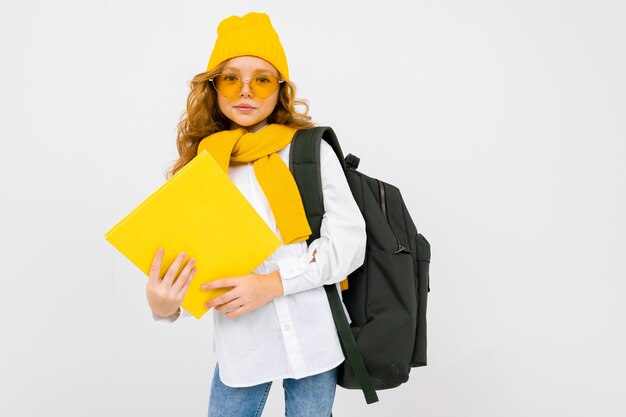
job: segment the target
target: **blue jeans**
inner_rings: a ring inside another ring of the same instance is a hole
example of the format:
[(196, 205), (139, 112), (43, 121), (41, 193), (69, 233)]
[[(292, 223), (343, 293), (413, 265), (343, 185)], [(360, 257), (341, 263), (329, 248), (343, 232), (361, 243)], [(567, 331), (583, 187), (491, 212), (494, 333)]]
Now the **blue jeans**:
[[(336, 389), (337, 377), (337, 367), (328, 371), (315, 375), (298, 379), (288, 378), (283, 380), (283, 384), (285, 399), (285, 416), (290, 417), (330, 417)], [(223, 384), (219, 376), (219, 364), (216, 364), (211, 388), (208, 417), (257, 417), (261, 416), (272, 382), (264, 383), (249, 387), (230, 387)]]

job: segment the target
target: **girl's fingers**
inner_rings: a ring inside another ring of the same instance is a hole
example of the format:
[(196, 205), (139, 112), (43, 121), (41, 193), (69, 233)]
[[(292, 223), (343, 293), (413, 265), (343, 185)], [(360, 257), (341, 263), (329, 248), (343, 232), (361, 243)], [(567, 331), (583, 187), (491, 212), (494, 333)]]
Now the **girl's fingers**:
[(197, 271), (197, 268), (194, 268), (188, 276), (184, 284), (179, 293), (180, 296), (184, 299), (191, 282)]
[(184, 260), (186, 256), (186, 252), (181, 252), (171, 264), (162, 280), (162, 284), (170, 287), (176, 275), (181, 264)]
[(225, 313), (224, 314), (225, 317), (230, 318), (235, 318), (240, 316), (252, 310), (253, 309), (249, 307), (251, 306), (243, 306), (235, 310)]
[(200, 289), (206, 290), (219, 288), (230, 287), (236, 287), (241, 281), (237, 278), (224, 278), (220, 279), (205, 283)]
[(242, 301), (240, 298), (236, 298), (224, 304), (218, 305), (214, 308), (218, 311), (231, 310), (231, 309), (240, 308), (242, 307)]
[(163, 254), (163, 248), (158, 248), (153, 259), (150, 270), (149, 277), (149, 281), (153, 283), (158, 283), (160, 276), (161, 267)]
[(191, 258), (187, 263), (181, 272), (176, 280), (172, 285), (172, 289), (177, 292), (180, 290), (187, 280), (190, 273), (195, 260), (194, 258)]
[(221, 295), (210, 300), (205, 303), (205, 307), (209, 309), (222, 304), (225, 304), (240, 297), (241, 295), (241, 290), (240, 292), (236, 286), (234, 288)]

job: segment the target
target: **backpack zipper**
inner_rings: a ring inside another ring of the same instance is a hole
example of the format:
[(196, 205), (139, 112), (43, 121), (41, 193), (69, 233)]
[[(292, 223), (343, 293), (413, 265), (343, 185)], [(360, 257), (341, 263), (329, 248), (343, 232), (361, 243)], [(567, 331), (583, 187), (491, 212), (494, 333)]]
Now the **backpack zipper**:
[(377, 179), (379, 187), (381, 206), (382, 211), (396, 240), (398, 246), (398, 250), (393, 253), (396, 254), (402, 252), (411, 253), (401, 242), (398, 237), (390, 223), (388, 216), (386, 205), (386, 199), (384, 185), (382, 181)]

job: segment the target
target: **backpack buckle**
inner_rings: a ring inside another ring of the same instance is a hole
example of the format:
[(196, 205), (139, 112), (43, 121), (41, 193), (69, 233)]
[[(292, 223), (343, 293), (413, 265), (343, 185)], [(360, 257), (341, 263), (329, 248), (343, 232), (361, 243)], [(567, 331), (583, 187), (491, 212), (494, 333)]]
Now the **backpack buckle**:
[(345, 157), (345, 159), (346, 165), (350, 168), (355, 169), (358, 167), (360, 160), (359, 158), (354, 155), (350, 153)]
[(394, 252), (394, 254), (397, 254), (402, 252), (407, 253), (413, 253), (410, 250), (400, 243), (397, 251)]

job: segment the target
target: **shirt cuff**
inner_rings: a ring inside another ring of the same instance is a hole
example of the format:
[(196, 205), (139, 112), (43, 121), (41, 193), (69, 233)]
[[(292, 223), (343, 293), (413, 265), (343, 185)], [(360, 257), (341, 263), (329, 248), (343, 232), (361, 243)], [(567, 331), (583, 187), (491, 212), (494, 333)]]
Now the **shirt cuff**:
[(287, 295), (307, 290), (321, 286), (321, 274), (317, 264), (317, 262), (310, 262), (303, 271), (296, 275), (285, 274), (284, 277), (282, 271), (279, 267), (279, 273), (281, 277), (283, 288), (283, 295)]
[(291, 279), (300, 275), (306, 270), (313, 257), (311, 254), (314, 250), (310, 250), (300, 255), (292, 256), (282, 259), (276, 261), (276, 262), (280, 271), (281, 279)]
[(153, 320), (168, 323), (172, 323), (176, 321), (178, 319), (187, 317), (191, 315), (188, 311), (181, 306), (180, 308), (179, 306), (179, 312), (167, 317), (161, 316), (153, 312), (152, 311)]

